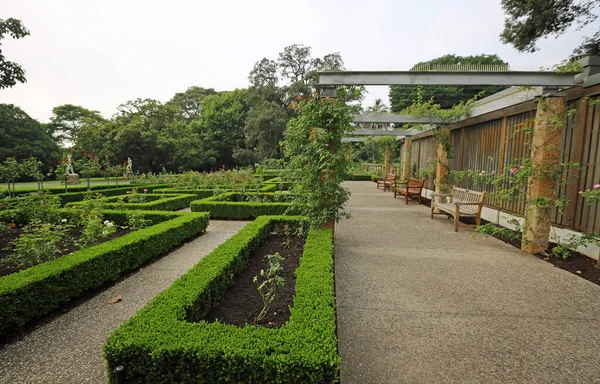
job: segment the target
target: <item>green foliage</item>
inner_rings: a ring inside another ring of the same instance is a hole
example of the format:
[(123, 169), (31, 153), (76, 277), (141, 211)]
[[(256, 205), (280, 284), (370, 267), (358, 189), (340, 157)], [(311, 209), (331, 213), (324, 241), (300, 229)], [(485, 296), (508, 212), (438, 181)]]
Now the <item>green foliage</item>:
[(100, 204), (96, 205), (91, 205), (86, 207), (90, 209), (84, 209), (80, 217), (79, 223), (83, 228), (81, 235), (77, 243), (80, 246), (88, 246), (95, 243), (100, 239), (107, 237), (115, 233), (117, 228), (114, 223), (108, 220), (103, 220), (103, 215)]
[(51, 137), (45, 130), (44, 126), (36, 120), (32, 118), (19, 108), (10, 104), (0, 104), (0, 138), (0, 160), (14, 156), (17, 160), (24, 159), (33, 156), (40, 160), (43, 164), (44, 173), (60, 158), (60, 152), (58, 147)]
[(476, 228), (476, 232), (477, 232), (490, 236), (498, 238), (504, 241), (508, 241), (515, 240), (521, 238), (522, 234), (519, 230), (515, 231), (492, 223), (486, 223), (488, 224), (481, 225)]
[(298, 198), (292, 204), (291, 208), (308, 217), (312, 225), (317, 226), (324, 224), (331, 220), (338, 221), (342, 218), (351, 216), (343, 209), (351, 193), (341, 185), (344, 179), (348, 177), (348, 171), (350, 164), (350, 156), (346, 152), (341, 140), (344, 135), (353, 130), (350, 109), (346, 103), (340, 100), (328, 99), (311, 99), (309, 100), (299, 100), (295, 107), (300, 114), (289, 122), (285, 135), (285, 154), (289, 161), (288, 166), (292, 179), (296, 180), (292, 187), (291, 193)]
[(502, 0), (501, 4), (506, 16), (503, 31), (500, 36), (502, 42), (511, 45), (521, 52), (534, 52), (538, 50), (536, 44), (539, 39), (549, 36), (557, 37), (564, 33), (572, 24), (576, 24), (580, 28), (595, 20), (598, 16), (592, 11), (600, 4), (599, 0), (585, 0), (576, 2), (575, 0), (557, 0), (553, 1), (537, 0), (522, 1), (518, 0)]
[(557, 241), (557, 245), (552, 248), (552, 252), (554, 256), (560, 257), (566, 259), (572, 256), (576, 251), (578, 247), (586, 247), (590, 245), (594, 245), (600, 248), (600, 241), (595, 234), (587, 233), (583, 233), (576, 235), (570, 235), (568, 239), (564, 242), (560, 241), (556, 237), (555, 240)]
[(207, 96), (219, 93), (212, 88), (205, 88), (197, 86), (192, 86), (182, 93), (176, 93), (170, 101), (166, 103), (169, 105), (174, 105), (178, 107), (181, 114), (187, 121), (198, 119), (201, 114), (202, 108), (201, 104), (203, 99)]
[[(429, 100), (433, 99), (433, 103), (439, 105), (441, 110), (449, 109), (458, 104), (463, 103), (477, 95), (483, 95), (488, 96), (504, 89), (506, 87), (496, 86), (478, 86), (468, 87), (446, 86), (392, 86), (389, 93), (391, 108), (392, 112), (400, 112), (414, 103), (419, 99), (419, 90), (421, 93), (420, 99)], [(439, 70), (449, 66), (453, 70), (460, 70), (461, 66), (468, 68), (470, 66), (485, 65), (508, 69), (508, 63), (504, 61), (497, 55), (490, 55), (460, 56), (449, 54), (424, 62), (420, 62), (413, 66), (411, 70)]]
[(127, 219), (126, 223), (128, 228), (133, 231), (141, 229), (146, 227), (151, 224), (150, 220), (146, 219), (144, 213), (140, 212), (127, 212)]
[[(212, 219), (253, 219), (265, 215), (274, 215), (293, 214), (298, 213), (298, 208), (292, 207), (291, 203), (286, 201), (289, 195), (276, 193), (244, 194), (229, 192), (199, 200), (194, 201), (190, 204), (192, 212), (209, 212)], [(277, 202), (262, 202), (268, 198), (270, 200), (276, 200)]]
[(121, 364), (125, 367), (125, 380), (130, 383), (173, 382), (217, 383), (222, 382), (240, 383), (244, 382), (271, 383), (333, 383), (339, 380), (339, 360), (335, 327), (335, 301), (333, 287), (333, 246), (331, 229), (313, 230), (309, 232), (299, 266), (296, 270), (296, 288), (290, 321), (278, 329), (249, 326), (239, 328), (224, 324), (202, 321), (213, 305), (220, 301), (235, 276), (245, 268), (249, 255), (266, 239), (274, 225), (285, 223), (299, 225), (304, 219), (295, 217), (261, 217), (251, 223), (203, 259), (110, 336), (104, 350), (108, 373)]
[(87, 122), (92, 123), (97, 122), (101, 123), (105, 121), (98, 111), (89, 110), (83, 107), (70, 104), (60, 105), (52, 109), (53, 116), (50, 118), (51, 122), (48, 127), (49, 133), (51, 133), (55, 139), (63, 145), (68, 144), (73, 144), (78, 134), (80, 128)]
[(11, 214), (10, 221), (23, 224), (26, 224), (32, 221), (37, 221), (56, 224), (60, 222), (60, 216), (58, 210), (60, 207), (60, 201), (57, 196), (45, 193), (42, 194), (36, 193), (26, 195), (4, 200), (2, 204), (11, 210)]
[(45, 223), (37, 219), (35, 219), (25, 226), (19, 237), (11, 241), (7, 249), (11, 251), (8, 257), (3, 259), (2, 263), (13, 264), (23, 269), (55, 259), (58, 254), (62, 252), (62, 248), (67, 237), (67, 227), (63, 225), (50, 223)]
[[(144, 203), (123, 202), (119, 204), (119, 197), (113, 197), (96, 200), (101, 203), (104, 209), (116, 209), (139, 210), (147, 210), (174, 211), (189, 207), (191, 202), (197, 198), (195, 194), (146, 194), (146, 199), (152, 200)], [(80, 203), (79, 205), (84, 205)]]
[(254, 276), (253, 282), (258, 285), (257, 289), (263, 301), (263, 307), (255, 319), (255, 322), (261, 321), (266, 315), (271, 305), (276, 297), (277, 290), (283, 288), (285, 280), (280, 274), (283, 270), (281, 263), (284, 259), (279, 253), (275, 253), (264, 256), (267, 258), (269, 267), (266, 271), (261, 269), (260, 273), (261, 281), (259, 281), (259, 276)]
[[(12, 87), (18, 83), (16, 82), (26, 83), (25, 72), (19, 64), (7, 60), (0, 49), (0, 90), (3, 89)], [(14, 39), (19, 39), (29, 35), (30, 33), (28, 29), (23, 24), (21, 20), (11, 18), (6, 19), (0, 19), (0, 46), (1, 48), (1, 40), (5, 38), (7, 34)]]
[[(9, 334), (14, 332), (25, 324), (39, 318), (55, 308), (91, 290), (109, 282), (117, 280), (122, 274), (135, 269), (205, 230), (208, 224), (208, 215), (200, 213), (190, 213), (148, 212), (147, 218), (158, 224), (126, 235), (122, 237), (66, 255), (55, 260), (29, 268), (20, 272), (0, 278), (0, 334)], [(126, 212), (108, 212), (104, 213), (106, 219), (124, 223)], [(78, 210), (62, 211), (67, 216), (75, 219), (79, 214)]]

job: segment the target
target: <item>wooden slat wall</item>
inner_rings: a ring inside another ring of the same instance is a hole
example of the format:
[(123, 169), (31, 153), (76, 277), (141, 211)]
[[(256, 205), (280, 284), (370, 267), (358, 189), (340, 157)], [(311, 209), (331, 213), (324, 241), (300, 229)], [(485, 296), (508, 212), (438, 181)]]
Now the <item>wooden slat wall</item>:
[[(562, 175), (567, 180), (564, 184), (557, 186), (557, 196), (570, 198), (571, 202), (562, 213), (558, 210), (552, 211), (552, 221), (556, 225), (583, 232), (600, 234), (600, 203), (589, 205), (578, 194), (579, 190), (591, 189), (596, 184), (600, 184), (600, 104), (589, 106), (592, 101), (600, 99), (600, 95), (596, 94), (588, 100), (570, 99), (565, 110), (577, 109), (575, 114), (567, 115), (565, 128), (562, 133), (561, 144), (561, 163), (579, 163), (582, 167), (572, 167)], [(453, 150), (453, 156), (449, 161), (450, 170), (470, 170), (503, 173), (510, 178), (509, 168), (519, 165), (522, 159), (529, 158), (531, 153), (530, 136), (526, 128), (533, 126), (536, 112), (534, 108), (533, 110), (505, 116), (491, 120), (453, 129), (450, 138)], [(436, 159), (436, 145), (434, 137), (430, 135), (412, 138), (411, 164), (416, 164), (417, 170), (427, 167), (427, 158)], [(525, 213), (525, 198), (517, 198), (512, 201), (494, 205), (488, 200), (487, 205), (511, 213), (521, 215)], [(475, 183), (462, 181), (461, 187), (492, 192), (492, 185), (472, 185)], [(426, 181), (426, 188), (434, 189), (432, 178)]]
[[(575, 129), (575, 133), (582, 132), (582, 150), (579, 156), (574, 150), (570, 157), (574, 160), (580, 159), (580, 163), (583, 168), (575, 179), (579, 190), (592, 189), (594, 184), (600, 184), (600, 105), (587, 107), (585, 122), (582, 129)], [(573, 221), (570, 226), (574, 229), (579, 231), (593, 233), (600, 233), (600, 217), (598, 203), (590, 205), (585, 202), (581, 197), (574, 198), (575, 211)], [(590, 101), (597, 99), (593, 97)]]

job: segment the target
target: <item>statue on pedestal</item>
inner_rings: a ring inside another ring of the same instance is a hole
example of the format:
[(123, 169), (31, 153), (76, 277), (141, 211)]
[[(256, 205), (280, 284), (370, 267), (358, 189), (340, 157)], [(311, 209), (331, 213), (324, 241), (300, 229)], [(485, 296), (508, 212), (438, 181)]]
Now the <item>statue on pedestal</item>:
[(123, 180), (129, 180), (130, 178), (133, 174), (132, 168), (133, 162), (130, 156), (129, 158), (128, 156), (127, 161), (126, 169), (123, 175)]

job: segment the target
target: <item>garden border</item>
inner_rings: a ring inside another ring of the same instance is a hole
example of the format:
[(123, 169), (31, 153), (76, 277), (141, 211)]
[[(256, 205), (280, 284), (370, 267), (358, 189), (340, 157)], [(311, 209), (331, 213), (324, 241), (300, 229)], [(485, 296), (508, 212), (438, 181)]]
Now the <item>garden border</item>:
[(107, 200), (114, 200), (116, 196), (93, 200), (93, 202), (100, 202), (103, 209), (143, 210), (160, 211), (173, 211), (189, 207), (191, 202), (197, 199), (197, 196), (193, 194), (149, 194), (153, 196), (163, 196), (163, 198), (145, 203), (117, 203), (107, 202)]
[[(186, 240), (206, 230), (209, 221), (207, 213), (182, 213), (147, 211), (142, 214), (154, 222), (160, 221), (161, 216), (164, 221), (113, 240), (71, 253), (55, 260), (0, 278), (0, 335), (20, 328), (28, 322), (41, 317), (60, 305), (80, 296), (89, 290), (119, 278), (124, 273), (135, 269), (146, 262), (161, 255)], [(105, 217), (119, 222), (125, 218), (127, 212), (105, 210)], [(65, 217), (78, 214), (80, 210), (60, 210)]]
[(271, 196), (277, 194), (273, 192), (263, 192), (259, 193), (253, 192), (244, 193), (236, 192), (229, 192), (198, 200), (190, 202), (191, 212), (210, 212), (211, 219), (254, 219), (259, 216), (270, 215), (285, 215), (291, 206), (291, 203), (283, 202), (236, 202), (224, 200), (232, 196), (240, 194), (251, 194)]
[(104, 349), (110, 383), (114, 383), (113, 369), (123, 365), (123, 379), (129, 383), (163, 382), (194, 383), (239, 382), (274, 383), (334, 383), (339, 381), (339, 358), (337, 348), (333, 267), (333, 242), (331, 229), (313, 229), (309, 231), (299, 266), (296, 270), (296, 291), (289, 321), (278, 329), (250, 326), (239, 328), (235, 326), (201, 320), (215, 303), (219, 301), (232, 283), (234, 274), (243, 270), (251, 252), (259, 247), (269, 234), (272, 226), (279, 223), (306, 223), (305, 218), (296, 216), (263, 216), (251, 223), (207, 256), (153, 300), (135, 316), (111, 334)]

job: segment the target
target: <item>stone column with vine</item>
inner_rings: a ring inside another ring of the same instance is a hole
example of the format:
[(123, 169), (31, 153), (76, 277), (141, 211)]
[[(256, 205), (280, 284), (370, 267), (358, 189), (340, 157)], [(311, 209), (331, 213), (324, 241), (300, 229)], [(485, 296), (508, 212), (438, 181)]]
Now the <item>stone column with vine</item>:
[(551, 212), (556, 203), (556, 194), (557, 180), (561, 175), (560, 156), (560, 144), (565, 121), (565, 96), (550, 96), (540, 100), (538, 104), (531, 142), (530, 169), (531, 169), (527, 188), (525, 222), (523, 229), (522, 250), (534, 254), (548, 249), (550, 231), (551, 227)]

